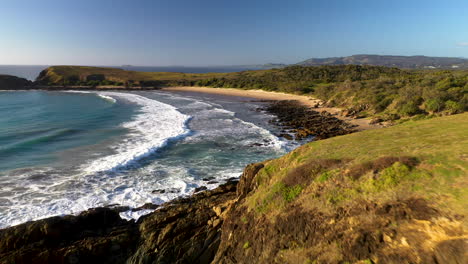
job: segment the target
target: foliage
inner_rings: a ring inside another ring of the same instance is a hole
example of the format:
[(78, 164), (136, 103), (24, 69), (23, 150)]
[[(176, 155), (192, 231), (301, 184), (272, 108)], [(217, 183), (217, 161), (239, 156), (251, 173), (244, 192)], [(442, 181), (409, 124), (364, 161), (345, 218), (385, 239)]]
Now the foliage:
[[(53, 85), (76, 85), (142, 87), (156, 88), (166, 86), (202, 86), (224, 88), (257, 89), (309, 95), (326, 101), (328, 105), (346, 108), (353, 111), (358, 116), (376, 116), (384, 120), (394, 120), (400, 117), (410, 117), (422, 114), (440, 113), (444, 112), (450, 114), (463, 112), (468, 109), (468, 72), (463, 70), (405, 70), (378, 66), (356, 65), (340, 65), (315, 67), (307, 66), (291, 66), (280, 69), (263, 70), (228, 73), (211, 73), (199, 74), (160, 72), (143, 72), (125, 71), (121, 69), (73, 66), (53, 66), (42, 72), (38, 78), (38, 83)], [(91, 84), (87, 81), (96, 81)]]

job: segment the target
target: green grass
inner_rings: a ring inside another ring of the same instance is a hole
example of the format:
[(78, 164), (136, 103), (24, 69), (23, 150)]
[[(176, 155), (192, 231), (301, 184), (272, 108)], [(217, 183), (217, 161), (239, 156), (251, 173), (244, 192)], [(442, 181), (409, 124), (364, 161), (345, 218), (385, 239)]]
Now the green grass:
[[(424, 197), (441, 210), (451, 210), (463, 215), (467, 213), (468, 205), (468, 113), (444, 117), (410, 122), (383, 129), (365, 131), (310, 143), (301, 147), (279, 159), (267, 162), (264, 168), (257, 175), (259, 188), (246, 199), (246, 206), (262, 214), (275, 212), (280, 213), (288, 203), (296, 203), (306, 207), (314, 205), (323, 206), (339, 206), (362, 199), (371, 199), (382, 202), (386, 199), (393, 199), (397, 196), (415, 196)], [(304, 164), (323, 159), (336, 159), (344, 161), (340, 167), (323, 171), (310, 183), (306, 186), (299, 184), (290, 188), (283, 183), (290, 171)], [(386, 156), (391, 157), (407, 156), (416, 158), (420, 163), (412, 167), (396, 162), (377, 172), (368, 171), (358, 179), (347, 178), (347, 172), (354, 166)]]
[[(107, 80), (122, 82), (126, 82), (130, 80), (135, 82), (148, 81), (166, 81), (169, 86), (170, 81), (178, 81), (185, 80), (194, 81), (215, 78), (234, 78), (239, 73), (205, 73), (201, 74), (189, 73), (167, 72), (149, 72), (127, 71), (122, 69), (101, 67), (77, 66), (52, 66), (47, 69), (47, 75), (42, 78), (42, 82), (60, 85), (66, 80), (72, 77), (77, 77), (82, 81), (86, 80), (86, 77), (90, 75), (104, 75)], [(246, 74), (254, 76), (266, 70), (261, 70), (257, 71), (250, 71)]]

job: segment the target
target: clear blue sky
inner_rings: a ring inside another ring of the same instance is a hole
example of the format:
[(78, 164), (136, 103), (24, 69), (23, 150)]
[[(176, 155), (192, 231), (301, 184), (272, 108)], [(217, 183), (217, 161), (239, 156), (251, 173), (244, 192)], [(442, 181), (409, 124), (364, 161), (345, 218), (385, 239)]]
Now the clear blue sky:
[(0, 64), (27, 64), (134, 65), (233, 65), (275, 62), (294, 63), (312, 57), (344, 56), (359, 54), (416, 55), (468, 57), (468, 1), (464, 0), (316, 0), (107, 0), (2, 0), (0, 7)]

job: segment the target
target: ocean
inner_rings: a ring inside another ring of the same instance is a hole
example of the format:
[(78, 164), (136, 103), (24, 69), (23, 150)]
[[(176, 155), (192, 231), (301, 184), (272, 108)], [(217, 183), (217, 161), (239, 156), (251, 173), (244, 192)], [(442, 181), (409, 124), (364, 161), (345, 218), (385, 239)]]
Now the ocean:
[[(155, 91), (129, 92), (100, 92), (0, 91), (0, 219), (0, 228), (56, 215), (75, 214), (93, 207), (119, 205), (134, 208), (147, 203), (160, 204), (178, 197), (189, 195), (198, 187), (205, 186), (211, 189), (233, 177), (239, 177), (244, 167), (250, 163), (278, 157), (297, 147), (299, 143), (283, 141), (274, 135), (280, 130), (269, 123), (273, 116), (258, 110), (264, 103), (245, 98), (204, 94)], [(122, 218), (133, 219), (151, 211), (145, 210), (134, 212), (130, 210), (121, 213)]]

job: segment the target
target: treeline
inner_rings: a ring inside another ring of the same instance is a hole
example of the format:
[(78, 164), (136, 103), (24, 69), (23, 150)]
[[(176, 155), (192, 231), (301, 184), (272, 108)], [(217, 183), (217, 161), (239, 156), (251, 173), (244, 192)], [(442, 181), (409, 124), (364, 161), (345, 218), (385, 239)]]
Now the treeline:
[(451, 114), (463, 112), (468, 109), (468, 72), (451, 70), (439, 71), (421, 70), (417, 71), (375, 66), (345, 65), (347, 66), (332, 66), (310, 67), (294, 66), (262, 72), (244, 72), (233, 74), (223, 78), (212, 78), (194, 81), (180, 80), (179, 85), (186, 85), (251, 89), (260, 89), (271, 91), (311, 95), (326, 101), (329, 106), (337, 106), (345, 108), (357, 116), (375, 116), (385, 120), (393, 120), (405, 117), (433, 114)]

